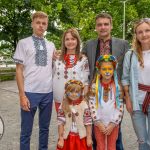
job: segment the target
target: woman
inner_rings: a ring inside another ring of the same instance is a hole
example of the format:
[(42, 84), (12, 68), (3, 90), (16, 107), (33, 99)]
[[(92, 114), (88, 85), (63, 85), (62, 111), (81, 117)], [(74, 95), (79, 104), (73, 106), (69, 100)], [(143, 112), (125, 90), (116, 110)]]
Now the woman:
[(80, 80), (84, 85), (84, 95), (87, 91), (88, 87), (88, 82), (89, 71), (88, 60), (86, 56), (80, 53), (80, 37), (78, 31), (75, 29), (71, 28), (64, 32), (62, 39), (62, 42), (61, 53), (60, 57), (55, 60), (54, 63), (54, 68), (53, 73), (54, 71), (53, 80), (53, 91), (56, 109), (57, 112), (59, 107), (63, 99), (64, 92), (65, 90), (64, 89), (65, 83), (71, 79), (73, 79)]
[(127, 110), (131, 115), (132, 120), (134, 129), (138, 139), (139, 146), (139, 150), (150, 150), (150, 98), (150, 94), (149, 96), (150, 88), (150, 78), (147, 77), (150, 73), (150, 19), (141, 19), (141, 20), (135, 23), (134, 30), (134, 35), (132, 47), (135, 51), (128, 51), (125, 56), (124, 60), (123, 69), (122, 83), (124, 87), (125, 94), (126, 100), (126, 106)]

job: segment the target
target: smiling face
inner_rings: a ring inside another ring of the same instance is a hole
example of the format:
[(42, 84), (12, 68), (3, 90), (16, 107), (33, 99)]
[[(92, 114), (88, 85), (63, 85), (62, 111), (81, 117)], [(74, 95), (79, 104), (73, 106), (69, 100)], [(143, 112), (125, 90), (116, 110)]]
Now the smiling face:
[(68, 52), (70, 50), (75, 51), (77, 47), (77, 38), (73, 37), (71, 33), (69, 31), (67, 34), (66, 32), (65, 39), (65, 46)]
[(141, 23), (136, 29), (136, 36), (137, 40), (141, 43), (142, 46), (149, 45), (150, 45), (150, 24), (149, 24), (145, 22)]
[(102, 62), (101, 67), (100, 65), (100, 70), (99, 70), (102, 77), (102, 80), (105, 81), (110, 81), (112, 79), (114, 72), (114, 68), (112, 62)]
[(96, 27), (95, 27), (100, 39), (106, 40), (110, 38), (111, 36), (112, 25), (110, 19), (106, 18), (98, 18), (96, 21)]

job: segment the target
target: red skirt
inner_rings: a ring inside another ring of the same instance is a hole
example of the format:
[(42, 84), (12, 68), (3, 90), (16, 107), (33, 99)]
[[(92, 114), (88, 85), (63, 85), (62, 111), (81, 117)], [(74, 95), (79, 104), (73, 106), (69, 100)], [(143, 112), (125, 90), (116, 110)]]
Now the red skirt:
[(80, 138), (78, 134), (72, 133), (70, 132), (67, 139), (64, 140), (64, 147), (62, 148), (58, 148), (58, 145), (56, 150), (92, 150), (92, 146), (90, 147), (87, 146), (86, 141), (86, 137), (81, 139)]

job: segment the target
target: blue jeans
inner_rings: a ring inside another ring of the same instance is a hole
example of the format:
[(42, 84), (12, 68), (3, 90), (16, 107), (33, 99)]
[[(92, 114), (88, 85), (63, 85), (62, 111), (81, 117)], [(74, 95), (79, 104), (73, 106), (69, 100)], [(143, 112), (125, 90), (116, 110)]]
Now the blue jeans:
[(150, 150), (150, 105), (148, 108), (148, 116), (143, 113), (142, 111), (142, 105), (140, 105), (140, 108), (141, 110), (133, 111), (133, 114), (131, 116), (134, 130), (135, 130), (136, 135), (138, 139), (139, 146), (139, 150)]
[(122, 136), (121, 127), (121, 123), (119, 126), (118, 138), (116, 142), (116, 150), (124, 150), (122, 140)]
[(49, 128), (51, 116), (53, 101), (53, 95), (52, 91), (51, 93), (32, 93), (26, 92), (26, 96), (27, 96), (30, 102), (30, 107), (31, 107), (29, 112), (25, 111), (22, 108), (21, 111), (21, 127), (20, 144), (20, 150), (30, 150), (30, 136), (31, 138), (33, 124), (34, 118), (37, 108), (39, 108), (39, 150), (47, 150), (48, 148), (48, 144)]

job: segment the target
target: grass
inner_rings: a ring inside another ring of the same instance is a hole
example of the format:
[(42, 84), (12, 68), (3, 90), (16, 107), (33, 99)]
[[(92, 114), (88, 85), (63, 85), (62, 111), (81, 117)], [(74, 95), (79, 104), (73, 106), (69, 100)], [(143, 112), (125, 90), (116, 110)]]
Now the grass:
[(13, 80), (15, 79), (15, 68), (0, 68), (0, 81), (4, 81)]

